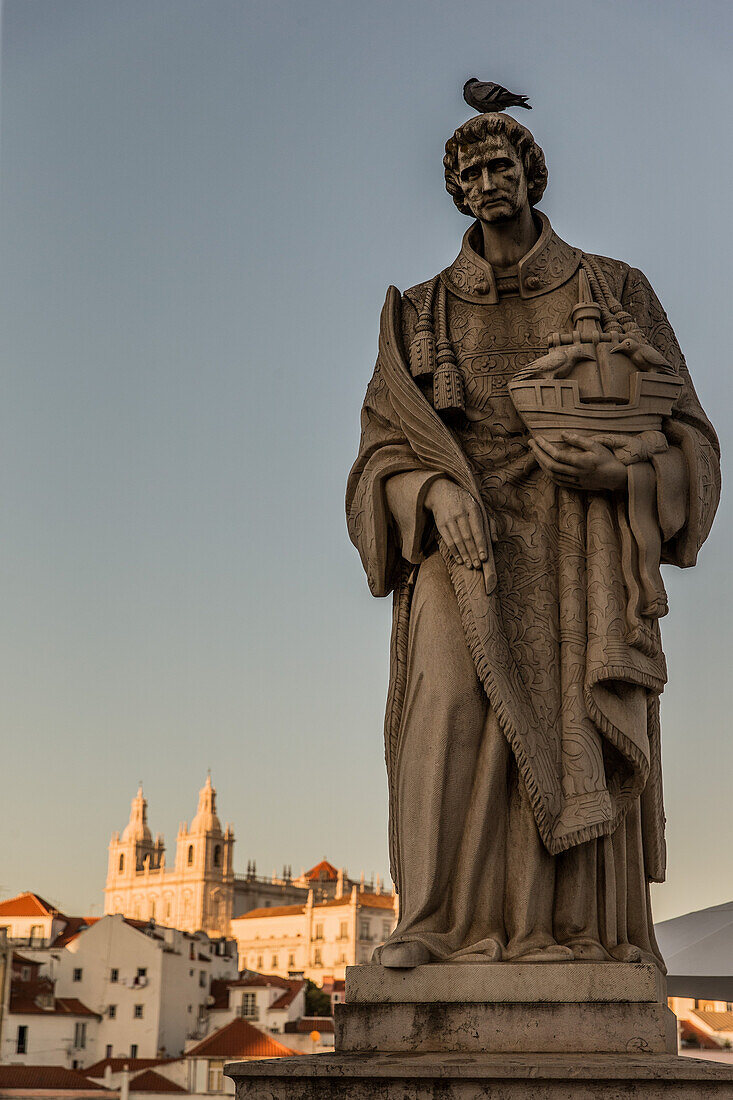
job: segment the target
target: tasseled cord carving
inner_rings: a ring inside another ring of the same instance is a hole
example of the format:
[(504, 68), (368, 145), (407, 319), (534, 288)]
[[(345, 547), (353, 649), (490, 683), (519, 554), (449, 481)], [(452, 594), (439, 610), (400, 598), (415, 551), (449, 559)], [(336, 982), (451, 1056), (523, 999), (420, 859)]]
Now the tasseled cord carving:
[(409, 348), (409, 360), (411, 373), (416, 380), (426, 380), (431, 377), (433, 382), (433, 406), (445, 419), (450, 420), (461, 416), (465, 411), (463, 380), (457, 364), (448, 333), (446, 301), (446, 288), (437, 276), (429, 285), (419, 314), (414, 337)]

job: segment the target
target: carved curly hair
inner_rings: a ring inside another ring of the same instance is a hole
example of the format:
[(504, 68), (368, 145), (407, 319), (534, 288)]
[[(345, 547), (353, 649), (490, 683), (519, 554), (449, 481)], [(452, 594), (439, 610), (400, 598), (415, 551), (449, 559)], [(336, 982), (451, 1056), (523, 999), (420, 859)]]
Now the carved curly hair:
[(532, 207), (539, 202), (546, 188), (548, 175), (543, 152), (530, 131), (512, 117), (502, 113), (489, 113), (473, 117), (456, 130), (445, 146), (445, 155), (443, 159), (446, 188), (460, 212), (472, 216), (472, 212), (466, 205), (459, 175), (458, 148), (480, 142), (493, 135), (502, 135), (511, 143), (522, 161), (527, 181), (529, 202)]

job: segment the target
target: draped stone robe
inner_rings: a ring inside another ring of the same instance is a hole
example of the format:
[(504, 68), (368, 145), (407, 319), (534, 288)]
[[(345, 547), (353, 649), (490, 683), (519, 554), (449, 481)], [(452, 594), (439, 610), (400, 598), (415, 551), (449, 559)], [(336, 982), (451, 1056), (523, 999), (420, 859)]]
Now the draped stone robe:
[[(390, 851), (392, 874), (400, 896), (400, 921), (389, 942), (419, 940), (435, 958), (516, 958), (555, 943), (567, 944), (579, 958), (659, 958), (652, 932), (647, 883), (665, 879), (665, 855), (659, 731), (659, 697), (667, 676), (656, 619), (631, 632), (617, 501), (608, 493), (580, 493), (557, 487), (537, 465), (506, 388), (514, 373), (546, 352), (549, 334), (569, 329), (582, 253), (559, 238), (538, 212), (540, 237), (513, 275), (499, 279), (480, 253), (480, 226), (468, 230), (457, 260), (439, 276), (447, 290), (447, 328), (464, 384), (467, 417), (455, 433), (475, 472), (491, 523), (498, 584), (487, 596), (481, 573), (454, 562), (438, 543), (423, 500), (439, 472), (425, 468), (404, 437), (379, 359), (363, 404), (361, 445), (346, 491), (348, 523), (374, 595), (395, 594), (385, 742), (390, 795)], [(593, 256), (617, 299), (685, 382), (673, 415), (662, 425), (670, 450), (652, 457), (656, 517), (662, 536), (662, 561), (691, 567), (710, 529), (719, 494), (719, 451), (715, 434), (700, 405), (667, 316), (643, 274), (616, 260)], [(429, 283), (404, 292), (400, 318), (406, 355)]]

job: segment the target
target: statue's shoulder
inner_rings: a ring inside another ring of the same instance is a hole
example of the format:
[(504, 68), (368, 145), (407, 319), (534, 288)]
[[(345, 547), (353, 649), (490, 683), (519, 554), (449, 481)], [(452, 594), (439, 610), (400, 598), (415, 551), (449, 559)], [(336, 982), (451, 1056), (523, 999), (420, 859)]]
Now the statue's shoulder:
[(405, 300), (419, 312), (422, 305), (434, 280), (434, 277), (402, 291), (403, 306)]
[(634, 269), (626, 262), (612, 257), (584, 252), (585, 256), (598, 265), (609, 284), (614, 296), (620, 299), (630, 274)]

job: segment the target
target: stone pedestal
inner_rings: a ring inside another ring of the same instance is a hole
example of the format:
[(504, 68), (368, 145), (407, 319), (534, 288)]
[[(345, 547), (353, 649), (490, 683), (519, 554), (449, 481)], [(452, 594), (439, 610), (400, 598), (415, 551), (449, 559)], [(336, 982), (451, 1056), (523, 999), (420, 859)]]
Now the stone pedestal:
[(478, 1100), (482, 1098), (604, 1098), (733, 1097), (733, 1068), (709, 1062), (677, 1057), (676, 1020), (665, 1004), (664, 980), (654, 966), (614, 963), (437, 965), (392, 972), (375, 965), (347, 969), (346, 1003), (336, 1009), (336, 1054), (231, 1064), (224, 1071), (237, 1083), (237, 1100), (279, 1100), (286, 1097), (307, 1100)]

